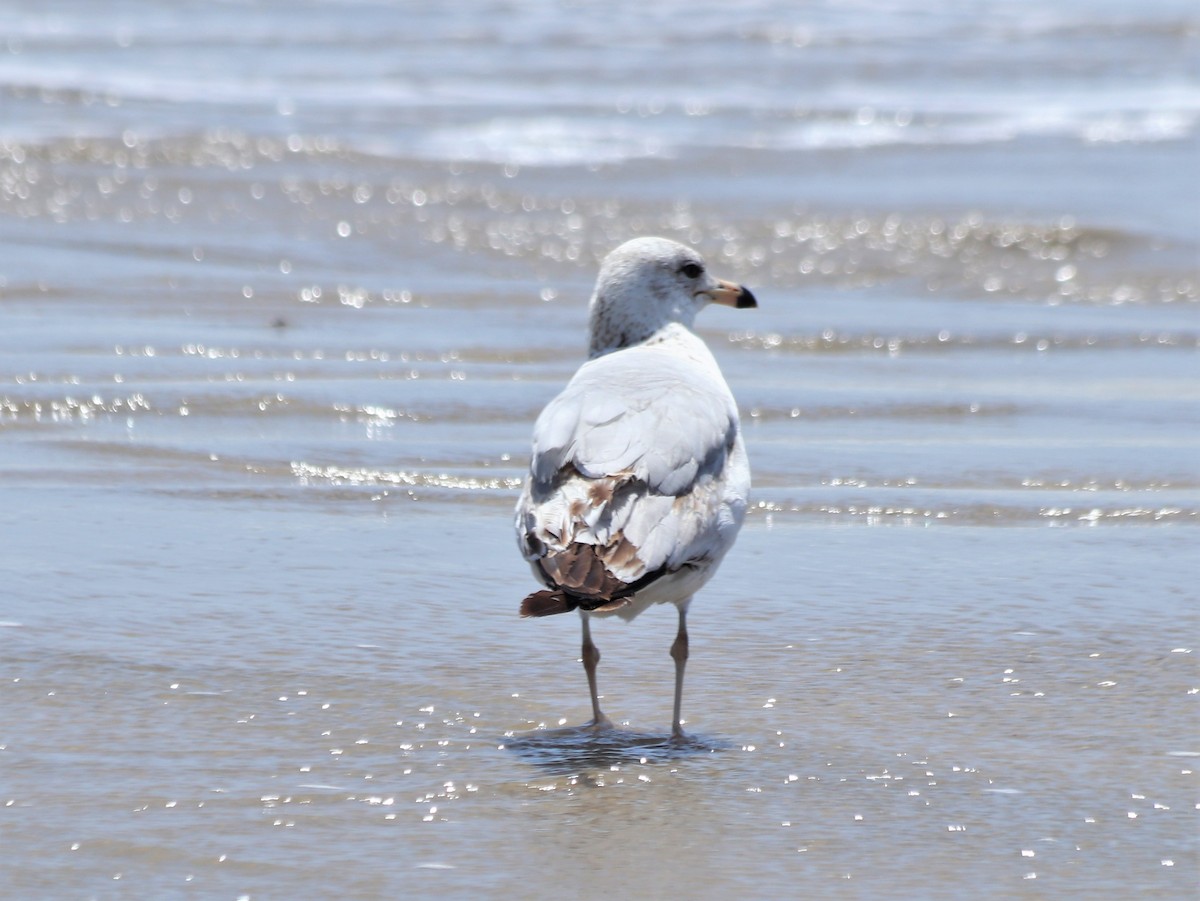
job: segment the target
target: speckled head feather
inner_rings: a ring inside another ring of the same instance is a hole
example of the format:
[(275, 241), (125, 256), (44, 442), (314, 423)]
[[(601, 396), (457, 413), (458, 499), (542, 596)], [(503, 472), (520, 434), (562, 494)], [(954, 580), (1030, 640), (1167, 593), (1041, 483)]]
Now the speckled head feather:
[(709, 276), (703, 258), (696, 250), (671, 240), (657, 237), (643, 237), (626, 242), (611, 252), (603, 261), (589, 308), (589, 357), (594, 358), (609, 352), (645, 342), (669, 323), (678, 323), (690, 329), (697, 313), (703, 306), (714, 301), (739, 306), (754, 306), (753, 296), (747, 290)]

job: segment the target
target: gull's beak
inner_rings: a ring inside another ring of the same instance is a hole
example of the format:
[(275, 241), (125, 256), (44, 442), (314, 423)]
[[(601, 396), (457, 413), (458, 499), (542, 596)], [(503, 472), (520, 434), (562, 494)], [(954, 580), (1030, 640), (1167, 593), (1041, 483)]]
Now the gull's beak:
[(757, 308), (757, 301), (751, 291), (743, 286), (725, 280), (715, 279), (715, 286), (702, 292), (711, 298), (712, 302), (719, 304), (737, 308)]

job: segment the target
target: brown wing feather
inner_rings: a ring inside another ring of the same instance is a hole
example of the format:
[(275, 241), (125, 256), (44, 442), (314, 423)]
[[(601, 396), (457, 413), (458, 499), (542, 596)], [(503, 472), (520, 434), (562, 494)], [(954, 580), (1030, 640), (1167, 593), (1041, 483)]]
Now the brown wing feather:
[(627, 587), (626, 583), (610, 573), (600, 555), (602, 549), (590, 544), (575, 543), (560, 551), (541, 558), (538, 563), (544, 574), (548, 584), (574, 595), (589, 598), (612, 599)]
[[(578, 610), (607, 612), (626, 606), (634, 593), (668, 573), (666, 566), (647, 573), (636, 546), (619, 530), (610, 533), (608, 543), (599, 545), (583, 541), (570, 542), (564, 547), (552, 547), (537, 534), (534, 528), (528, 526), (523, 537), (524, 548), (538, 557), (535, 564), (548, 590), (533, 593), (523, 600), (520, 611), (523, 617), (537, 617)], [(628, 496), (646, 490), (646, 484), (625, 470), (607, 478), (587, 479), (571, 464), (558, 471), (549, 489), (561, 491), (564, 485), (575, 479), (587, 481), (587, 502), (577, 497), (568, 507), (569, 522), (549, 533), (557, 539), (568, 536), (592, 514), (601, 523), (612, 516), (612, 508)], [(644, 573), (630, 583), (614, 575), (615, 571)]]
[(538, 562), (547, 582), (555, 587), (530, 594), (522, 602), (519, 613), (523, 617), (540, 617), (581, 609), (586, 611), (609, 612), (628, 605), (633, 594), (670, 572), (665, 566), (630, 583), (626, 583), (609, 572), (600, 553), (613, 550), (577, 542), (557, 554), (541, 558)]

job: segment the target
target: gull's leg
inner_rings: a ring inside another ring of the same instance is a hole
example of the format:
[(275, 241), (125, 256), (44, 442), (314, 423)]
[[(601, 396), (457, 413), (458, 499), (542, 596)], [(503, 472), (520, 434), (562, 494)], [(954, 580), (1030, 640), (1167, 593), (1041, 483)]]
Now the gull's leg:
[(689, 655), (688, 648), (688, 634), (686, 624), (687, 603), (679, 605), (679, 623), (677, 635), (671, 647), (670, 653), (675, 662), (676, 673), (672, 728), (672, 738), (677, 739), (685, 738), (681, 723), (681, 707), (685, 665)]
[(582, 633), (582, 660), (588, 682), (593, 712), (593, 720), (589, 725), (595, 729), (611, 727), (611, 723), (605, 715), (600, 710), (597, 687), (596, 668), (601, 656), (599, 649), (592, 641), (588, 613), (581, 611)]

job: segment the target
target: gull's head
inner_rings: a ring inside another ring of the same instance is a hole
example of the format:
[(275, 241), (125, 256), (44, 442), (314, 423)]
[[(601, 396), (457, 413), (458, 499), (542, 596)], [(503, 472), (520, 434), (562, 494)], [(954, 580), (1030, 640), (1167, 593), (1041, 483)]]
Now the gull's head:
[(709, 273), (703, 257), (694, 249), (666, 238), (644, 237), (626, 242), (608, 254), (602, 263), (590, 306), (590, 357), (596, 357), (608, 352), (644, 342), (669, 323), (678, 323), (690, 329), (698, 311), (711, 302), (739, 308), (758, 306), (750, 290), (737, 284), (716, 278)]

